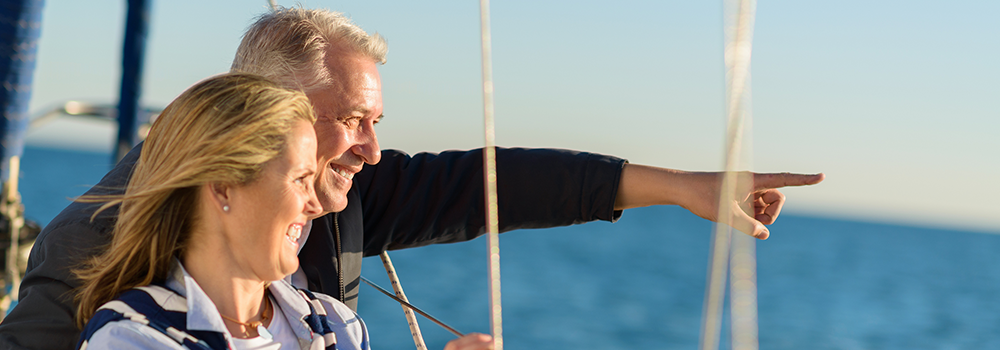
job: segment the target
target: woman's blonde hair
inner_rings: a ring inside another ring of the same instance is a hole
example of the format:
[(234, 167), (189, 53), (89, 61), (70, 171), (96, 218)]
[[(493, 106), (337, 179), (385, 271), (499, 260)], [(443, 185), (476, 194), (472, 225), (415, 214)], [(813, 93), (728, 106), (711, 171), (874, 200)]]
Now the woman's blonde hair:
[(182, 256), (191, 231), (197, 221), (199, 189), (202, 185), (214, 183), (236, 185), (244, 185), (254, 181), (266, 163), (280, 154), (296, 120), (315, 121), (310, 103), (303, 93), (283, 88), (263, 77), (247, 74), (228, 74), (210, 78), (188, 89), (164, 109), (152, 126), (125, 192), (123, 196), (87, 197), (80, 200), (106, 202), (98, 212), (116, 205), (121, 205), (111, 242), (100, 255), (91, 259), (73, 273), (83, 281), (77, 296), (78, 303), (77, 322), (82, 327), (93, 315), (98, 307), (128, 289), (166, 280), (175, 258)]

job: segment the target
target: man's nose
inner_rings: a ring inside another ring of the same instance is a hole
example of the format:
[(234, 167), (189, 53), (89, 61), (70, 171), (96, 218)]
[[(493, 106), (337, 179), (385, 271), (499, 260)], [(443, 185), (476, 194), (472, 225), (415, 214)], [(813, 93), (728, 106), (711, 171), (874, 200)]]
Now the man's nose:
[(367, 125), (368, 127), (363, 129), (361, 137), (358, 139), (358, 143), (352, 147), (352, 152), (362, 158), (364, 162), (370, 165), (376, 165), (380, 160), (381, 156), (381, 152), (373, 126), (375, 125)]

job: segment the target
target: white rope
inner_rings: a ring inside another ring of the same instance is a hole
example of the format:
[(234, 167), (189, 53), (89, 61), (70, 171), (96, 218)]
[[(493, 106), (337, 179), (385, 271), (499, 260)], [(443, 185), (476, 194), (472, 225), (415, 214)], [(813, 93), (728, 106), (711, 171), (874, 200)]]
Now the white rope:
[(729, 256), (730, 240), (731, 235), (728, 229), (720, 227), (724, 224), (716, 224), (714, 233), (712, 237), (705, 300), (703, 309), (701, 333), (699, 346), (699, 350), (713, 350), (718, 349), (722, 312), (722, 304), (725, 293), (725, 286), (727, 271), (727, 261)]
[[(725, 7), (726, 39), (725, 51), (727, 107), (727, 140), (725, 160), (725, 172), (720, 193), (718, 219), (724, 222), (730, 220), (739, 209), (733, 203), (743, 200), (752, 190), (752, 176), (739, 176), (738, 171), (741, 167), (750, 168), (750, 152), (743, 135), (749, 134), (750, 114), (750, 63), (756, 0), (728, 0)], [(724, 223), (716, 223), (712, 241), (701, 337), (699, 350), (718, 350), (721, 327), (722, 309), (725, 293), (724, 287), (727, 275), (731, 268), (730, 285), (732, 291), (731, 304), (733, 349), (756, 350), (758, 346), (757, 323), (755, 239), (747, 235), (735, 233), (732, 227)]]
[(13, 301), (18, 299), (18, 295), (21, 278), (18, 263), (20, 255), (19, 243), (20, 239), (20, 231), (24, 224), (24, 219), (18, 192), (19, 168), (19, 156), (12, 156), (9, 160), (9, 178), (4, 191), (6, 195), (4, 208), (6, 209), (4, 215), (8, 221), (10, 233), (10, 242), (7, 254), (7, 281), (8, 285), (11, 289), (7, 296)]
[[(405, 295), (397, 274), (390, 258), (387, 252), (383, 251), (380, 256), (395, 293), (398, 298), (408, 303), (410, 302)], [(401, 304), (403, 310), (413, 338), (415, 346), (417, 350), (427, 350), (427, 348), (418, 324), (414, 311), (408, 307)]]
[(755, 253), (756, 239), (748, 235), (737, 233), (733, 236), (730, 262), (731, 266), (730, 287), (732, 294), (730, 302), (730, 312), (732, 319), (732, 350), (758, 350), (757, 305), (756, 270), (756, 264)]
[(0, 213), (7, 221), (10, 234), (10, 240), (7, 252), (5, 287), (11, 288), (9, 292), (0, 299), (0, 321), (4, 318), (12, 305), (18, 300), (19, 288), (21, 281), (20, 271), (18, 262), (21, 256), (20, 239), (20, 231), (24, 224), (24, 218), (18, 190), (19, 168), (19, 156), (12, 156), (9, 160), (9, 177), (2, 190), (3, 196), (0, 200)]
[[(742, 135), (750, 135), (750, 126), (752, 118), (751, 108), (750, 69), (753, 33), (755, 18), (756, 0), (734, 0), (729, 7), (735, 15), (735, 26), (727, 31), (732, 38), (726, 48), (729, 74), (731, 82), (729, 88), (730, 124), (736, 124), (736, 130), (732, 132), (733, 152), (727, 162), (727, 177), (732, 177), (738, 165), (736, 160), (742, 158), (747, 169), (751, 168), (751, 156), (750, 143), (747, 139), (742, 155), (738, 147), (743, 143)], [(733, 236), (730, 260), (731, 315), (732, 319), (732, 350), (758, 350), (756, 258), (755, 253), (756, 239), (747, 235), (738, 233)], [(753, 179), (747, 176), (736, 178), (736, 192), (730, 193), (748, 194), (753, 192)]]
[(492, 71), (489, 5), (489, 0), (480, 0), (482, 59), (483, 91), (485, 135), (484, 160), (484, 175), (486, 202), (486, 231), (488, 235), (488, 259), (490, 282), (489, 286), (490, 308), (491, 331), (493, 338), (493, 350), (503, 350), (502, 329), (502, 311), (501, 300), (498, 225), (498, 216), (496, 182), (494, 109)]

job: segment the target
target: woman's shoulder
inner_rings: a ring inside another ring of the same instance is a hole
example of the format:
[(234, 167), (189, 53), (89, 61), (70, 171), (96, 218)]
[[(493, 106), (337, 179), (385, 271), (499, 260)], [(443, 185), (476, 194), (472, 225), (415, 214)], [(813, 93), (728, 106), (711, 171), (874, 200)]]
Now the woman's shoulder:
[[(319, 325), (310, 325), (315, 333), (324, 333), (316, 328), (326, 328), (326, 331), (335, 334), (338, 349), (369, 349), (368, 336), (366, 326), (358, 315), (342, 302), (328, 295), (296, 288), (283, 281), (276, 281), (284, 291), (295, 293), (295, 298), (309, 305), (309, 311), (305, 311), (303, 322), (310, 323), (305, 318), (316, 320), (323, 319), (326, 323), (326, 327)], [(310, 312), (314, 312), (323, 316), (318, 318), (307, 317)], [(281, 293), (285, 295), (291, 294)]]
[(162, 332), (146, 324), (126, 318), (121, 320), (106, 323), (94, 332), (81, 346), (81, 350), (89, 348), (96, 349), (164, 349), (179, 350), (184, 349), (174, 340)]
[(358, 319), (358, 315), (344, 303), (333, 297), (322, 293), (310, 291), (292, 286), (284, 281), (280, 281), (282, 288), (287, 288), (292, 290), (303, 298), (315, 307), (321, 307), (329, 319), (331, 315), (336, 315), (336, 319), (347, 320), (354, 320)]
[(158, 313), (150, 313), (151, 308), (163, 309), (157, 300), (158, 288), (129, 289), (117, 298), (102, 305), (88, 323), (81, 336), (80, 349), (183, 349), (176, 340), (167, 335), (164, 331), (153, 327), (150, 323), (159, 324), (155, 319), (151, 320), (147, 314), (151, 314), (155, 318)]
[(163, 286), (151, 285), (131, 289), (124, 292), (115, 299), (102, 305), (88, 322), (81, 335), (81, 349), (88, 347), (98, 349), (184, 349), (181, 343), (202, 348), (226, 348), (228, 343), (221, 333), (201, 332), (199, 337), (194, 337), (187, 333), (187, 305), (184, 297)]

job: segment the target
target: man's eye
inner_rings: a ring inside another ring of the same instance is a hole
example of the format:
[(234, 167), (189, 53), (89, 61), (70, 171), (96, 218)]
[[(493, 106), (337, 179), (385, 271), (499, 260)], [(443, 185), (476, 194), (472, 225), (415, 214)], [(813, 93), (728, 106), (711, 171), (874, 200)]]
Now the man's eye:
[(343, 119), (343, 122), (350, 128), (356, 128), (360, 123), (361, 118), (355, 117), (349, 117), (351, 118), (347, 118)]

